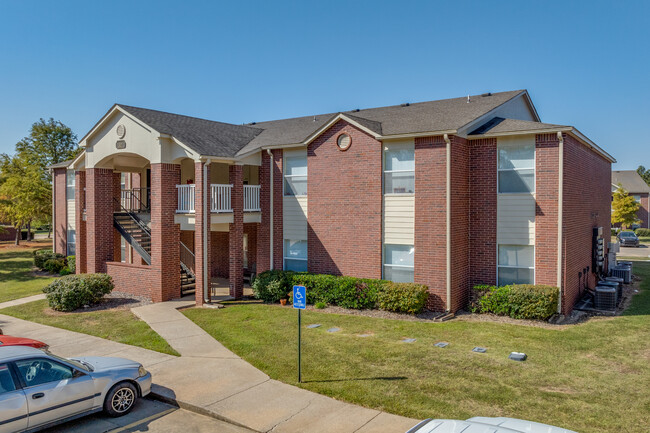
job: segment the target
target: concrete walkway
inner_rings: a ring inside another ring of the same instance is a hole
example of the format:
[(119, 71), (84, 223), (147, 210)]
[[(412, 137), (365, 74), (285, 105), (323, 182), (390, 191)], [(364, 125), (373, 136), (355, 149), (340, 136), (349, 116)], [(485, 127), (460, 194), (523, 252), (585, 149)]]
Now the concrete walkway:
[(44, 294), (40, 294), (27, 297), (26, 297), (0, 303), (0, 309), (11, 307), (39, 300), (45, 299), (46, 295)]
[(147, 323), (180, 353), (181, 357), (150, 366), (155, 382), (154, 391), (162, 397), (179, 402), (180, 406), (192, 409), (261, 432), (349, 432), (370, 433), (374, 432), (401, 433), (416, 425), (417, 421), (346, 403), (273, 380), (231, 352), (176, 309), (193, 305), (192, 301), (179, 300), (142, 306), (131, 310)]

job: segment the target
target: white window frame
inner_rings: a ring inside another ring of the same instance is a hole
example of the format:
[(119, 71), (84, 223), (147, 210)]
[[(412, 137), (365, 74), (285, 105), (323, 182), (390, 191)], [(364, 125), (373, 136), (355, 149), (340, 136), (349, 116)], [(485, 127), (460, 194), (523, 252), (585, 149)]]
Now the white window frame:
[[(76, 193), (75, 189), (76, 185), (76, 174), (74, 170), (66, 170), (66, 200), (74, 200), (76, 199), (75, 195)], [(68, 192), (71, 187), (73, 192), (72, 196), (72, 198)], [(71, 179), (73, 180), (70, 184), (69, 180)]]
[(290, 242), (304, 242), (307, 246), (307, 255), (308, 253), (308, 247), (307, 240), (303, 239), (288, 239), (284, 238), (283, 241), (283, 270), (286, 270), (286, 260), (301, 261), (307, 262), (309, 258), (304, 258), (288, 257), (286, 256), (287, 250), (286, 245), (287, 241)]
[[(67, 228), (66, 233), (66, 256), (76, 255), (76, 229), (73, 229)], [(70, 231), (74, 232), (73, 237), (74, 241), (69, 241)], [(74, 254), (71, 254), (71, 245), (73, 250)]]
[(307, 174), (301, 175), (292, 175), (286, 174), (286, 161), (292, 159), (302, 159), (302, 156), (294, 155), (283, 156), (283, 197), (306, 197), (308, 193), (298, 195), (288, 194), (286, 190), (287, 179), (296, 178), (306, 178), (308, 183), (308, 172), (307, 157), (306, 153), (304, 157), (305, 161), (305, 166), (307, 169)]
[[(497, 159), (496, 163), (497, 173), (497, 194), (502, 195), (532, 195), (536, 194), (536, 147), (533, 142), (533, 151), (532, 168), (511, 168), (503, 169), (499, 168), (499, 145), (497, 142)], [(500, 192), (500, 178), (499, 173), (503, 172), (512, 171), (532, 171), (533, 175), (533, 190), (529, 192)], [(502, 145), (500, 146), (507, 147), (515, 147), (510, 145)]]
[[(411, 143), (399, 142), (401, 143), (384, 143), (382, 147), (382, 191), (385, 196), (415, 196), (415, 153), (414, 142), (413, 145), (413, 160), (414, 168), (411, 170), (403, 170), (405, 169), (397, 170), (386, 170), (386, 152), (390, 150), (391, 147), (397, 148), (398, 147), (411, 147)], [(409, 192), (399, 193), (391, 192), (389, 193), (385, 192), (386, 184), (386, 173), (412, 173), (414, 182), (413, 187), (413, 192)]]
[[(407, 269), (413, 270), (413, 276), (415, 276), (414, 270), (414, 266), (389, 264), (386, 264), (386, 245), (403, 245), (401, 244), (393, 244), (389, 243), (389, 244), (384, 243), (382, 246), (382, 266), (381, 273), (382, 279), (385, 279), (385, 267)], [(414, 245), (408, 245), (404, 244), (403, 246), (407, 246), (413, 249), (413, 257), (415, 260), (415, 252)]]
[[(496, 286), (499, 282), (499, 269), (500, 267), (512, 269), (528, 269), (533, 271), (533, 282), (529, 284), (531, 284), (535, 285), (537, 276), (535, 271), (536, 255), (536, 245), (506, 244), (497, 244), (496, 249)], [(533, 266), (529, 267), (521, 266), (499, 265), (499, 246), (531, 247), (533, 248)], [(527, 284), (529, 283), (513, 283), (516, 284)]]

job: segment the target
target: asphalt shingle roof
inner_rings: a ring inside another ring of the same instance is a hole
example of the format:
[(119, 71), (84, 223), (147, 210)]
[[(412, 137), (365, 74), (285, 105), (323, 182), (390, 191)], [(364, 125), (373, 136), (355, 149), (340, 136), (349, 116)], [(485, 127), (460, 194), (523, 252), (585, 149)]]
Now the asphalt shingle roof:
[(550, 124), (524, 120), (495, 117), (475, 130), (469, 133), (469, 135), (495, 134), (511, 132), (517, 132), (535, 130), (542, 130), (547, 129), (556, 130), (559, 128), (565, 128), (569, 126), (563, 125)]
[(620, 183), (629, 193), (650, 193), (650, 188), (639, 174), (634, 170), (627, 170), (623, 171), (612, 171), (612, 184), (617, 185)]
[(68, 161), (63, 161), (52, 165), (48, 167), (52, 169), (59, 168), (64, 168), (68, 167), (73, 160), (66, 160)]

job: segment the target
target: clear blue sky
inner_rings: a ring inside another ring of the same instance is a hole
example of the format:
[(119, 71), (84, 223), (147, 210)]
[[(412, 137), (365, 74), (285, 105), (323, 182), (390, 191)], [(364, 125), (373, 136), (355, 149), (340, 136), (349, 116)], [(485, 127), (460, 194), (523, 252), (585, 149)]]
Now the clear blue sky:
[(0, 1), (0, 152), (13, 152), (13, 146), (39, 117), (53, 117), (70, 126), (81, 138), (113, 103), (117, 102), (233, 123), (240, 123), (436, 99), (524, 88), (528, 89), (544, 122), (573, 125), (618, 159), (615, 169), (634, 169), (640, 164), (650, 167), (650, 140), (646, 131), (650, 116), (650, 2), (578, 1), (513, 2), (407, 1), (259, 1), (206, 2), (186, 1)]

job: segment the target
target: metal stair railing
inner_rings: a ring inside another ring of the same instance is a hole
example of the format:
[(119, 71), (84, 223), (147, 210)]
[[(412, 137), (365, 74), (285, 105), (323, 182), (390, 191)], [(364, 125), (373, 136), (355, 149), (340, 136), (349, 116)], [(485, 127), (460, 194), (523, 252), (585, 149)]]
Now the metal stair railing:
[[(129, 232), (119, 221), (116, 215), (114, 215), (113, 222), (115, 227), (122, 236), (136, 251), (148, 265), (151, 265), (151, 255)], [(122, 205), (120, 200), (114, 199), (114, 200), (122, 211), (118, 214), (124, 215), (128, 215), (142, 233), (151, 240), (151, 232), (144, 222), (137, 217), (134, 213), (125, 209)]]
[(195, 255), (181, 240), (180, 245), (180, 265), (191, 277), (195, 278)]

